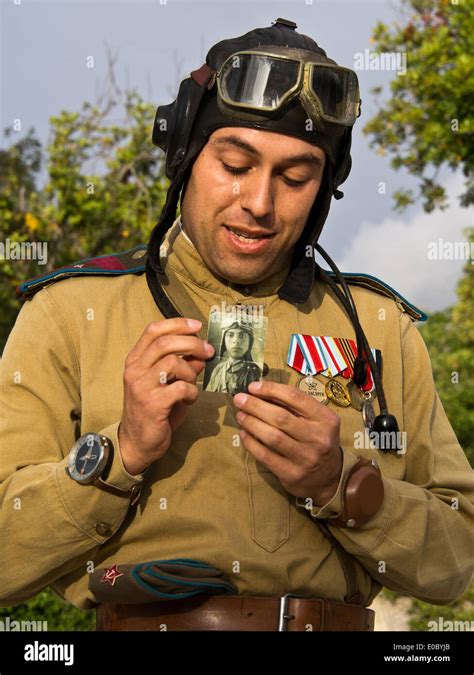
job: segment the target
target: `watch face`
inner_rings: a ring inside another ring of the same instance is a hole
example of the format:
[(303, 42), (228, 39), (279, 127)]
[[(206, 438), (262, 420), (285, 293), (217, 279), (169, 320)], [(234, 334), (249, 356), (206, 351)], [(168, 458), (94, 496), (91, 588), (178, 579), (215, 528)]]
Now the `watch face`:
[(96, 434), (91, 433), (81, 437), (76, 443), (71, 452), (69, 462), (69, 471), (72, 478), (81, 483), (89, 483), (94, 481), (102, 472), (107, 460), (108, 452), (101, 441), (101, 437)]

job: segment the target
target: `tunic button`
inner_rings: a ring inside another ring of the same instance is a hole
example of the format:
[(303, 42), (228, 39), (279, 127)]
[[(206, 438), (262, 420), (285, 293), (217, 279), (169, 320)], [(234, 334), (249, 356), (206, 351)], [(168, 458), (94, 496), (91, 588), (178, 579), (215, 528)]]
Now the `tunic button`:
[(96, 528), (95, 528), (98, 535), (104, 537), (110, 537), (112, 534), (112, 530), (110, 526), (108, 524), (100, 522), (96, 524)]

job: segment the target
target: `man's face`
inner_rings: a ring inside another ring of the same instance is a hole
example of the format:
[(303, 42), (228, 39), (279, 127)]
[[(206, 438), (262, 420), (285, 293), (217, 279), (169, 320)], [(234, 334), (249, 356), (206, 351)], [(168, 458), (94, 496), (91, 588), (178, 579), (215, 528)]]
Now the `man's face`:
[(245, 355), (249, 348), (250, 338), (246, 331), (238, 329), (231, 329), (226, 332), (225, 339), (225, 345), (226, 349), (232, 357), (236, 359), (241, 358)]
[[(304, 229), (310, 210), (320, 187), (325, 161), (325, 152), (319, 148), (302, 140), (279, 133), (254, 129), (227, 127), (215, 131), (195, 161), (182, 204), (181, 213), (184, 229), (209, 269), (222, 278), (239, 284), (256, 283), (278, 271), (291, 259), (292, 249)], [(256, 239), (240, 239), (237, 234), (260, 237)]]

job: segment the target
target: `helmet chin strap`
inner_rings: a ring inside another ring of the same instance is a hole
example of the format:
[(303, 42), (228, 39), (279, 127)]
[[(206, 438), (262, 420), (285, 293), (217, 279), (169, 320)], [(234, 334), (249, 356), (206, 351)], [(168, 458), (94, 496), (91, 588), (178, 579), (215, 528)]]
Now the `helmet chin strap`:
[(380, 438), (380, 433), (396, 433), (395, 447), (390, 443), (379, 443), (378, 447), (384, 450), (400, 450), (398, 436), (399, 427), (395, 416), (388, 413), (380, 369), (373, 356), (367, 339), (360, 323), (356, 307), (349, 287), (340, 271), (334, 262), (318, 243), (315, 248), (331, 268), (342, 287), (342, 291), (331, 277), (319, 267), (320, 276), (330, 287), (345, 309), (354, 327), (356, 334), (358, 354), (354, 363), (354, 382), (360, 388), (366, 380), (367, 366), (367, 361), (372, 373), (379, 403), (380, 413), (375, 419), (371, 432), (376, 434)]

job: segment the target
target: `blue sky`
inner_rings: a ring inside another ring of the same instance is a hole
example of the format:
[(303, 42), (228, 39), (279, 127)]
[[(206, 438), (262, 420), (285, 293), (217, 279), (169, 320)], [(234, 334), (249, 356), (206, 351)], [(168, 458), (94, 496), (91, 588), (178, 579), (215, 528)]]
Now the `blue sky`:
[[(285, 0), (281, 1), (217, 0), (211, 2), (176, 0), (84, 0), (80, 1), (1, 0), (0, 122), (2, 130), (20, 117), (24, 131), (33, 126), (42, 141), (47, 142), (49, 117), (64, 109), (77, 110), (84, 100), (94, 100), (106, 75), (106, 43), (118, 56), (115, 72), (120, 85), (137, 87), (143, 96), (157, 105), (170, 102), (180, 80), (203, 63), (206, 52), (217, 41), (242, 34), (254, 28), (267, 26), (279, 16), (296, 21), (299, 31), (312, 37), (341, 65), (354, 67), (355, 55), (371, 48), (370, 35), (377, 20), (392, 22), (402, 18), (401, 3), (391, 0), (351, 1)], [(443, 213), (425, 214), (417, 204), (400, 215), (393, 212), (390, 194), (399, 187), (414, 185), (407, 174), (392, 171), (388, 160), (369, 148), (369, 139), (362, 134), (363, 125), (377, 109), (369, 88), (388, 83), (396, 74), (392, 71), (359, 70), (358, 74), (363, 102), (363, 115), (354, 128), (352, 173), (344, 185), (345, 199), (334, 202), (320, 242), (344, 270), (371, 273), (382, 278), (414, 303), (430, 311), (444, 307), (453, 301), (455, 285), (463, 266), (463, 261), (429, 261), (426, 254), (428, 243), (442, 237), (456, 241), (463, 239), (462, 229), (468, 225), (468, 210), (457, 208), (455, 195), (463, 187), (460, 178), (445, 171), (441, 178), (449, 189), (452, 207)], [(87, 56), (94, 56), (94, 68), (86, 68)], [(379, 194), (380, 181), (386, 182), (387, 194)]]

